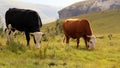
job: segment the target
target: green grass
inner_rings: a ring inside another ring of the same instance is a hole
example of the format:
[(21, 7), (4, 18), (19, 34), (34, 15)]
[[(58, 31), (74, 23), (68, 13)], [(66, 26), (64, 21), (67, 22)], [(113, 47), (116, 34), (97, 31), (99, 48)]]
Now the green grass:
[[(62, 45), (61, 41), (61, 37), (63, 36), (57, 36), (53, 39), (55, 40), (48, 39), (48, 41), (46, 42), (43, 41), (40, 49), (34, 49), (33, 43), (31, 46), (31, 49), (26, 46), (24, 45), (26, 44), (21, 44), (23, 41), (17, 42), (16, 40), (14, 43), (14, 41), (9, 45), (3, 45), (1, 43), (0, 50), (0, 67), (3, 68), (29, 68), (40, 68), (38, 67), (47, 68), (52, 68), (50, 67), (57, 68), (119, 68), (120, 64), (120, 42), (120, 35), (116, 34), (118, 35), (114, 34), (112, 40), (109, 40), (107, 34), (105, 34), (103, 39), (97, 39), (97, 44), (95, 48), (96, 49), (91, 50), (87, 50), (82, 39), (81, 40), (80, 46), (77, 50), (76, 45), (76, 44), (75, 40), (69, 40), (71, 41), (68, 50), (66, 46), (67, 45)], [(52, 66), (48, 66), (52, 63), (55, 64)], [(4, 38), (0, 38), (0, 40), (4, 40), (5, 36)], [(18, 41), (22, 38), (17, 38), (18, 40)], [(25, 39), (24, 37), (23, 39)], [(25, 41), (23, 42), (25, 43)]]
[[(46, 37), (44, 37), (44, 40), (46, 41), (42, 41), (41, 48), (39, 49), (35, 49), (32, 37), (31, 38), (30, 44), (31, 44), (30, 48), (26, 46), (26, 43), (25, 36), (21, 35), (19, 35), (9, 44), (10, 45), (6, 44), (6, 38), (4, 34), (3, 33), (0, 37), (0, 68), (119, 68), (120, 66), (120, 39), (119, 26), (120, 24), (118, 23), (120, 18), (120, 10), (109, 10), (111, 11), (106, 11), (102, 12), (87, 14), (82, 16), (78, 16), (77, 18), (81, 18), (80, 17), (89, 19), (93, 30), (95, 35), (103, 36), (103, 38), (101, 39), (97, 38), (97, 43), (95, 49), (91, 50), (87, 50), (84, 43), (83, 39), (82, 38), (80, 44), (79, 48), (76, 48), (76, 40), (72, 39), (70, 40), (70, 44), (68, 48), (65, 44), (63, 46), (62, 42), (63, 34), (62, 32), (58, 32), (54, 31), (57, 29), (58, 31), (61, 29), (56, 28), (56, 24), (55, 22), (43, 25), (42, 29), (41, 30), (46, 33)], [(112, 34), (112, 40), (109, 40), (108, 35), (111, 34)], [(61, 19), (60, 22), (62, 22)]]

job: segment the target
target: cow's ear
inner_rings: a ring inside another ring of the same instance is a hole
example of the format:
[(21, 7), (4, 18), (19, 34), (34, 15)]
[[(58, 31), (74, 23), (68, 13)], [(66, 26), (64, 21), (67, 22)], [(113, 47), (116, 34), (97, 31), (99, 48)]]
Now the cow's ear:
[(89, 36), (91, 35), (87, 35), (87, 37), (92, 38), (96, 38), (96, 36), (95, 35)]
[(42, 36), (47, 35), (45, 33), (41, 32), (40, 33)]
[(47, 34), (43, 33), (42, 36), (46, 35)]

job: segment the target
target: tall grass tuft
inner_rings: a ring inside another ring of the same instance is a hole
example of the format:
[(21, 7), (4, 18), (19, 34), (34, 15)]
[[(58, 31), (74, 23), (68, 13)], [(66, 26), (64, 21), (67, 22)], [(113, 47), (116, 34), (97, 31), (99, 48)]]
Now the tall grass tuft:
[(12, 41), (8, 44), (10, 45), (6, 45), (6, 49), (12, 52), (17, 54), (21, 54), (21, 53), (26, 51), (27, 50), (26, 47), (19, 42), (15, 43), (17, 42)]
[(42, 59), (47, 57), (47, 53), (48, 47), (48, 43), (47, 46), (43, 47), (42, 46), (39, 50), (39, 57)]

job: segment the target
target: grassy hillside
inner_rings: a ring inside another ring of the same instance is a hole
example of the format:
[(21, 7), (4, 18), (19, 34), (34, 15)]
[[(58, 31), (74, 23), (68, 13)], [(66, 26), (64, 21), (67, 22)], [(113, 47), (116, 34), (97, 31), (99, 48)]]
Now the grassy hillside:
[[(72, 18), (87, 18), (90, 22), (91, 25), (94, 32), (94, 33), (99, 34), (101, 34), (106, 33), (104, 34), (109, 33), (107, 34), (112, 33), (119, 33), (120, 31), (119, 26), (120, 28), (120, 22), (119, 24), (120, 20), (120, 9), (115, 9), (113, 10), (109, 10), (101, 12), (94, 13), (86, 14), (80, 16), (74, 17)], [(43, 26), (43, 31), (47, 26), (48, 28), (55, 27), (56, 22), (48, 24), (47, 24)]]
[[(41, 48), (39, 49), (35, 49), (32, 37), (31, 38), (30, 45), (31, 43), (30, 48), (26, 46), (26, 44), (25, 35), (19, 35), (15, 38), (11, 40), (13, 41), (9, 44), (10, 45), (6, 44), (6, 38), (5, 34), (0, 31), (0, 68), (119, 68), (120, 66), (120, 42), (119, 26), (119, 22), (118, 24), (120, 18), (118, 14), (120, 14), (119, 10), (112, 10), (110, 11), (106, 11), (98, 13), (87, 14), (79, 17), (76, 18), (78, 18), (82, 17), (87, 18), (91, 21), (90, 22), (95, 34), (98, 35), (103, 35), (103, 37), (102, 39), (98, 39), (97, 37), (97, 43), (95, 49), (90, 50), (86, 49), (84, 42), (81, 38), (81, 40), (79, 48), (76, 48), (76, 40), (71, 39), (69, 47), (68, 47), (64, 44), (60, 43), (62, 42), (63, 35), (61, 27), (62, 25), (62, 21), (60, 20), (58, 20), (55, 22), (43, 25), (42, 29), (40, 30), (46, 33), (46, 36), (43, 37), (43, 40), (41, 44)], [(108, 34), (112, 34), (112, 39), (111, 41), (108, 37)]]
[(92, 27), (95, 33), (101, 33), (99, 34), (108, 33), (119, 33), (119, 29), (120, 31), (119, 27), (120, 23), (119, 24), (120, 20), (120, 9), (115, 9), (117, 10), (109, 10), (101, 12), (95, 13), (87, 14), (80, 16), (74, 18), (85, 18), (89, 19)]

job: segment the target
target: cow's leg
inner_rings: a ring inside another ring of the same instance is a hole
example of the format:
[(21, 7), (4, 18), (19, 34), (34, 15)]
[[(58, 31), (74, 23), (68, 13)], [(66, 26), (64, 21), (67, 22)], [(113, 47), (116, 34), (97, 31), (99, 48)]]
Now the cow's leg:
[(85, 35), (83, 38), (85, 42), (86, 47), (88, 48), (89, 46), (87, 44), (87, 37)]
[(64, 40), (66, 41), (66, 45), (65, 47), (68, 51), (69, 45), (69, 38), (70, 40), (69, 36), (65, 36), (65, 39)]
[(33, 36), (34, 42), (36, 44), (35, 36)]
[(29, 46), (30, 36), (29, 37), (29, 32), (25, 32), (27, 42), (27, 46)]
[(10, 23), (7, 28), (5, 30), (7, 38), (7, 44), (9, 44), (11, 40), (11, 37), (10, 36), (12, 27)]
[(7, 29), (6, 28), (6, 32), (7, 40), (7, 44), (9, 44), (11, 40), (10, 33), (11, 35), (11, 30)]
[(70, 40), (69, 36), (66, 36), (66, 44), (69, 45), (69, 38)]
[(77, 49), (79, 46), (79, 38), (77, 38)]

